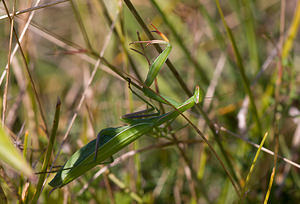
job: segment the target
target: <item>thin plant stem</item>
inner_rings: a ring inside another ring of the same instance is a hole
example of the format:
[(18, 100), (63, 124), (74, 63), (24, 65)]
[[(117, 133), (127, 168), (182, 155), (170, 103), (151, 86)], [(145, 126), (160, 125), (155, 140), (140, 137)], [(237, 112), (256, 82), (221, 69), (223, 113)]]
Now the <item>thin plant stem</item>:
[(114, 198), (113, 191), (111, 187), (110, 183), (108, 179), (109, 172), (107, 172), (104, 176), (104, 181), (106, 188), (108, 192), (108, 195), (110, 199), (111, 204), (116, 204), (116, 202)]
[[(142, 78), (131, 56), (129, 55), (128, 50), (125, 45), (125, 42), (124, 35), (122, 35), (114, 26), (113, 30), (114, 34), (118, 37), (119, 40), (123, 50), (126, 56), (127, 57), (131, 67), (138, 80), (142, 81)], [(104, 3), (103, 0), (99, 0), (98, 2), (100, 3), (104, 16), (108, 22), (109, 25), (111, 25), (113, 21), (112, 20)]]
[(151, 2), (160, 14), (161, 15), (163, 20), (170, 29), (175, 38), (177, 42), (180, 46), (184, 53), (187, 59), (192, 63), (194, 67), (197, 71), (201, 79), (200, 81), (206, 86), (209, 84), (209, 80), (205, 72), (203, 67), (201, 67), (199, 63), (197, 61), (192, 55), (189, 51), (185, 44), (182, 42), (184, 42), (178, 34), (175, 28), (164, 13), (155, 0), (151, 0)]
[[(22, 48), (16, 31), (14, 27), (13, 28), (13, 32), (17, 42), (18, 43), (22, 58), (23, 58), (24, 64), (28, 75), (31, 83), (31, 85), (33, 89), (35, 97), (38, 103), (39, 109), (41, 115), (42, 121), (43, 127), (44, 125), (44, 130), (48, 136), (48, 130), (47, 126), (46, 119), (42, 106), (37, 90), (32, 76), (29, 69), (25, 55)], [(5, 0), (1, 1), (3, 2), (4, 7), (7, 14), (8, 15), (9, 15), (9, 12), (5, 2)], [(10, 16), (8, 16), (10, 20), (10, 21), (12, 20)]]
[(92, 46), (89, 39), (87, 32), (83, 23), (83, 21), (78, 10), (78, 8), (75, 4), (73, 0), (70, 0), (70, 3), (74, 14), (81, 31), (82, 34), (86, 44), (89, 49), (89, 50), (93, 50)]
[[(32, 11), (29, 16), (20, 35), (19, 40), (21, 43), (25, 35), (27, 30), (28, 30), (29, 25), (32, 20), (33, 17), (35, 13), (35, 11)], [(11, 55), (10, 61), (12, 61), (12, 60), (16, 53), (19, 47), (19, 44), (16, 44)], [(8, 64), (7, 64), (5, 69), (2, 73), (0, 80), (0, 87), (6, 74), (6, 69), (7, 71)], [(40, 0), (37, 0), (35, 4), (36, 7), (40, 2)], [(14, 19), (17, 20), (17, 18)]]
[(13, 7), (13, 14), (10, 20), (10, 25), (11, 23), (10, 30), (9, 48), (8, 53), (8, 62), (6, 80), (3, 97), (3, 104), (2, 121), (2, 127), (4, 127), (5, 122), (5, 118), (7, 106), (7, 98), (9, 85), (10, 71), (11, 69), (10, 62), (12, 47), (13, 34), (14, 24), (15, 21), (14, 21), (16, 5), (16, 0), (14, 0)]
[[(30, 7), (30, 8), (19, 11), (17, 11), (15, 12), (15, 16), (16, 16), (26, 13), (34, 11), (41, 9), (46, 8), (62, 3), (69, 1), (71, 0), (56, 0), (58, 1), (51, 2), (36, 6)], [(0, 16), (0, 20), (8, 18), (8, 15), (2, 15), (4, 16)], [(12, 13), (8, 14), (11, 16), (14, 14)]]

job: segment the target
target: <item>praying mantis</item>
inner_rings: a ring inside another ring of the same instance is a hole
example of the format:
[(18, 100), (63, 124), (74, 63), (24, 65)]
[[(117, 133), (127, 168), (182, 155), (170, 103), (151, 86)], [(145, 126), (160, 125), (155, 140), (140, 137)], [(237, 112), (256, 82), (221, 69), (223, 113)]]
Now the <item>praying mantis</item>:
[[(151, 65), (145, 81), (143, 85), (142, 92), (148, 97), (156, 101), (173, 106), (174, 110), (164, 114), (157, 113), (155, 114), (145, 114), (149, 110), (141, 111), (124, 115), (121, 119), (122, 121), (127, 123), (129, 125), (113, 128), (108, 128), (102, 129), (98, 134), (96, 138), (74, 153), (70, 158), (61, 168), (57, 173), (49, 185), (55, 188), (61, 188), (97, 165), (102, 164), (110, 158), (116, 153), (143, 135), (165, 123), (172, 121), (185, 111), (202, 101), (203, 97), (203, 93), (197, 85), (194, 92), (194, 95), (181, 104), (156, 94), (149, 88), (152, 84), (169, 55), (171, 51), (172, 47), (167, 38), (153, 26), (156, 30), (155, 32), (159, 34), (164, 40), (140, 41), (136, 41), (133, 43), (146, 43), (150, 44), (157, 43), (167, 45), (163, 52), (159, 55)], [(140, 98), (146, 102), (141, 96), (137, 96)]]

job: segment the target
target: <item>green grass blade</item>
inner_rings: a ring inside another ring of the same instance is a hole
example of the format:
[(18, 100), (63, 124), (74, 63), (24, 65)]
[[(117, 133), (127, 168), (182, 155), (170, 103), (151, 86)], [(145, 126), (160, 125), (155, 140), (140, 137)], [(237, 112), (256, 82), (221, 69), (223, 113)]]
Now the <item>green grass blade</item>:
[(79, 26), (85, 42), (89, 49), (92, 50), (93, 50), (92, 46), (91, 44), (86, 30), (82, 19), (79, 12), (78, 7), (75, 5), (74, 0), (70, 0), (70, 4), (72, 8), (74, 14), (77, 22)]
[(257, 45), (257, 40), (256, 38), (254, 16), (252, 11), (255, 9), (255, 3), (245, 0), (241, 0), (243, 1), (233, 1), (229, 2), (234, 5), (234, 11), (236, 11), (240, 20), (241, 24), (240, 25), (242, 28), (245, 38), (247, 45), (249, 55), (250, 63), (251, 70), (257, 72), (259, 68), (259, 59)]
[(240, 198), (239, 203), (244, 202), (243, 199), (244, 199), (246, 195), (245, 194), (247, 190), (248, 184), (250, 180), (254, 169), (259, 155), (261, 151), (261, 147), (262, 148), (265, 141), (268, 135), (268, 133), (265, 133), (265, 134), (256, 153), (251, 166), (244, 185), (242, 189), (241, 197)]
[(256, 38), (254, 17), (251, 9), (254, 3), (250, 1), (246, 0), (244, 0), (242, 1), (244, 9), (241, 11), (245, 11), (244, 13), (245, 25), (244, 23), (241, 25), (244, 25), (247, 39), (248, 50), (250, 59), (250, 65), (256, 72), (259, 71), (260, 64), (259, 60), (258, 47), (257, 42), (258, 42)]
[(295, 41), (296, 34), (297, 34), (300, 22), (300, 1), (298, 1), (294, 16), (292, 23), (290, 27), (288, 37), (284, 44), (282, 54), (282, 59), (285, 60), (286, 60), (293, 45), (294, 39)]
[(220, 6), (219, 0), (216, 0), (216, 4), (223, 23), (227, 33), (228, 37), (230, 40), (236, 58), (237, 64), (238, 67), (242, 77), (245, 90), (248, 95), (250, 100), (251, 106), (252, 107), (255, 119), (258, 130), (258, 132), (260, 136), (262, 135), (261, 132), (262, 132), (261, 125), (258, 114), (257, 109), (255, 104), (254, 99), (252, 92), (250, 88), (249, 82), (247, 76), (246, 78), (245, 70), (241, 56), (236, 43), (233, 35), (230, 29), (225, 20), (223, 12)]
[[(58, 99), (56, 106), (55, 116), (54, 117), (52, 131), (50, 137), (50, 138), (47, 149), (46, 156), (45, 156), (41, 171), (44, 172), (46, 172), (50, 159), (51, 153), (53, 148), (55, 137), (56, 135), (59, 122), (60, 109), (60, 105), (61, 105), (60, 99)], [(37, 203), (39, 197), (42, 190), (43, 185), (46, 175), (47, 174), (40, 174), (40, 175), (36, 189), (34, 196), (32, 200), (32, 203)]]
[(130, 191), (129, 187), (125, 186), (127, 185), (125, 184), (113, 174), (111, 173), (109, 173), (108, 176), (109, 179), (115, 183), (113, 184), (115, 184), (124, 191), (128, 194), (130, 195), (130, 197), (138, 203), (143, 203), (143, 200), (142, 199), (137, 193)]
[(0, 129), (0, 160), (5, 163), (7, 164), (17, 172), (22, 173), (23, 173), (27, 176), (31, 176), (33, 175), (33, 171), (31, 167), (20, 153), (15, 147), (11, 141), (9, 136), (8, 135), (1, 126)]

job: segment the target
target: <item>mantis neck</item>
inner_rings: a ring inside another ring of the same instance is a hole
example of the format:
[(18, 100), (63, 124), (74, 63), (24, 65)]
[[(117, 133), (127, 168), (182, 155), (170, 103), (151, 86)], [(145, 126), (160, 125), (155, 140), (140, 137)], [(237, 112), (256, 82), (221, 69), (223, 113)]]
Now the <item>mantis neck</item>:
[(156, 125), (160, 125), (164, 123), (169, 121), (170, 120), (174, 119), (182, 113), (191, 108), (197, 103), (200, 102), (196, 100), (197, 96), (194, 94), (193, 96), (186, 101), (181, 105), (177, 107), (176, 108), (175, 106), (176, 110), (169, 112), (158, 117), (157, 121), (156, 122), (155, 121)]

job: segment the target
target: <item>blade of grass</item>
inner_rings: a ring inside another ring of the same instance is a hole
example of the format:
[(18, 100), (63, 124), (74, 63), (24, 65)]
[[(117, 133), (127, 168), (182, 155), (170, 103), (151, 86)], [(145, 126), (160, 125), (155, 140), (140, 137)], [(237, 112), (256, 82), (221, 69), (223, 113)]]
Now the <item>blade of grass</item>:
[(176, 40), (176, 41), (179, 45), (183, 51), (186, 57), (193, 65), (195, 69), (198, 73), (201, 79), (202, 85), (208, 86), (209, 82), (209, 80), (205, 72), (204, 73), (204, 68), (200, 66), (200, 65), (197, 61), (192, 55), (187, 48), (184, 43), (184, 41), (178, 34), (173, 25), (169, 20), (165, 14), (159, 6), (155, 0), (151, 0), (152, 5), (155, 7), (160, 14), (163, 20), (170, 29)]
[(250, 180), (255, 166), (259, 155), (263, 145), (268, 135), (268, 131), (264, 136), (257, 151), (250, 168), (248, 175), (247, 175), (245, 183), (242, 189), (241, 197), (240, 198), (239, 203), (244, 202), (243, 199), (245, 198), (247, 189), (248, 186), (247, 186)]
[[(19, 40), (21, 43), (23, 39), (25, 34), (28, 29), (30, 23), (35, 13), (35, 11), (32, 11), (30, 15), (26, 21), (26, 22), (22, 31), (19, 38)], [(10, 64), (15, 55), (19, 47), (19, 44), (17, 43), (14, 48), (10, 58)], [(1, 76), (0, 83), (0, 87), (6, 74), (6, 71), (8, 67), (8, 64), (7, 64), (4, 71), (3, 72)], [(35, 4), (36, 7), (40, 2), (40, 0), (37, 0), (37, 2)]]
[(269, 197), (273, 183), (275, 176), (277, 163), (278, 149), (279, 144), (278, 141), (278, 136), (276, 136), (275, 141), (275, 145), (274, 160), (274, 167), (273, 167), (269, 183), (268, 189), (265, 197), (264, 204), (267, 204), (268, 202)]
[(27, 162), (16, 149), (11, 141), (9, 136), (1, 126), (0, 128), (0, 159), (3, 163), (4, 162), (14, 169), (16, 172), (25, 173), (23, 174), (29, 177), (32, 176), (33, 172), (30, 165)]
[[(229, 58), (228, 56), (226, 42), (225, 43), (225, 38), (220, 31), (216, 23), (216, 20), (211, 16), (207, 10), (208, 10), (203, 4), (202, 2), (198, 1), (196, 1), (197, 6), (200, 12), (207, 23), (210, 29), (213, 34), (214, 38), (213, 40), (216, 41), (220, 48), (226, 56), (226, 60), (228, 61), (229, 67), (233, 69), (235, 68), (235, 64), (230, 56)], [(239, 81), (239, 79), (235, 74), (233, 80), (238, 81)]]
[(243, 31), (244, 31), (245, 36), (249, 55), (251, 70), (253, 69), (253, 71), (257, 72), (259, 68), (259, 59), (257, 47), (257, 41), (255, 31), (255, 27), (254, 16), (252, 10), (256, 8), (254, 8), (255, 4), (252, 2), (245, 0), (241, 0), (243, 1), (230, 1), (230, 2), (234, 7), (234, 11), (236, 11), (241, 22), (240, 25), (241, 26)]
[(74, 0), (70, 0), (71, 7), (75, 16), (77, 22), (79, 26), (81, 32), (83, 36), (85, 42), (89, 50), (93, 51), (92, 45), (91, 44), (86, 30), (82, 19), (78, 10), (78, 7), (75, 5)]
[[(58, 0), (54, 2), (51, 2), (47, 3), (37, 6), (38, 3), (35, 4), (35, 6), (31, 7), (30, 8), (19, 11), (17, 11), (15, 12), (15, 16), (29, 12), (30, 12), (44, 8), (46, 8), (62, 3), (69, 1), (71, 0)], [(2, 15), (4, 16), (0, 16), (0, 20), (8, 18), (8, 15)], [(11, 16), (14, 14), (10, 13), (10, 17)], [(39, 2), (38, 0), (37, 2)]]
[[(140, 75), (136, 66), (132, 58), (129, 54), (127, 49), (126, 48), (124, 36), (122, 32), (118, 32), (118, 31), (114, 26), (113, 31), (114, 33), (118, 38), (121, 44), (123, 50), (125, 54), (129, 61), (131, 67), (137, 78), (141, 81), (143, 81), (141, 75)], [(109, 25), (111, 25), (113, 21), (112, 20), (104, 3), (103, 0), (94, 0), (100, 3), (102, 10), (103, 13)]]
[[(24, 140), (23, 155), (23, 156), (26, 161), (27, 153), (28, 144), (29, 136), (28, 131), (26, 131), (24, 136)], [(24, 184), (25, 178), (24, 180), (24, 176), (22, 173), (20, 177), (19, 193), (21, 195), (23, 190)], [(25, 194), (27, 195), (24, 195), (25, 198), (28, 194)], [(22, 197), (22, 201), (24, 201), (23, 199)]]
[[(51, 135), (50, 136), (46, 154), (44, 158), (44, 161), (41, 170), (41, 172), (47, 172), (47, 168), (50, 161), (50, 159), (54, 143), (57, 132), (59, 122), (60, 110), (61, 102), (59, 98), (58, 98), (56, 106), (55, 116), (54, 117)], [(38, 182), (34, 196), (32, 200), (32, 203), (37, 203), (39, 197), (41, 192), (42, 192), (43, 185), (46, 175), (47, 174), (40, 174)]]
[(109, 173), (108, 176), (109, 179), (120, 188), (125, 192), (133, 199), (138, 203), (143, 203), (143, 201), (141, 197), (136, 193), (130, 190), (129, 187), (128, 187), (119, 179), (113, 174), (111, 173)]
[(2, 127), (4, 127), (5, 122), (5, 118), (7, 106), (7, 98), (9, 82), (11, 66), (10, 67), (10, 62), (12, 47), (13, 34), (14, 22), (16, 21), (14, 21), (16, 6), (16, 0), (14, 0), (13, 7), (13, 14), (11, 18), (10, 19), (10, 36), (9, 43), (8, 58), (8, 62), (6, 80), (3, 96), (3, 100), (2, 123)]
[(254, 100), (254, 99), (247, 77), (245, 73), (245, 70), (242, 59), (239, 52), (238, 48), (231, 30), (227, 24), (227, 23), (225, 20), (223, 12), (220, 6), (219, 0), (216, 0), (216, 4), (223, 23), (227, 33), (228, 37), (230, 40), (236, 59), (238, 67), (242, 77), (245, 90), (249, 97), (254, 116), (258, 131), (259, 136), (261, 137), (262, 135), (261, 123), (260, 122), (256, 106)]
[[(260, 148), (258, 147), (260, 146), (255, 143), (246, 139), (239, 135), (233, 132), (232, 132), (221, 126), (219, 127), (220, 131), (224, 131), (224, 132), (228, 133), (228, 134), (240, 139), (253, 146), (256, 148)], [(282, 159), (285, 162), (295, 167), (296, 168), (300, 169), (300, 164), (297, 163), (291, 160), (286, 158), (286, 157), (278, 155), (278, 158)], [(261, 150), (266, 153), (273, 156), (276, 154), (274, 152), (266, 148), (262, 147), (262, 149)], [(284, 154), (288, 154), (287, 152)]]
[(254, 7), (254, 3), (251, 1), (244, 0), (242, 1), (243, 5), (243, 7), (245, 23), (241, 25), (245, 25), (245, 30), (247, 38), (248, 49), (249, 55), (250, 53), (249, 59), (250, 57), (250, 63), (251, 67), (255, 69), (256, 73), (259, 69), (260, 65), (258, 50), (256, 35), (255, 30), (256, 30), (255, 25), (255, 17), (251, 9)]
[(289, 34), (286, 41), (285, 42), (283, 48), (282, 55), (283, 63), (285, 63), (286, 59), (288, 56), (291, 49), (293, 45), (294, 40), (298, 31), (299, 26), (300, 22), (300, 1), (298, 1), (297, 6), (295, 10), (295, 12), (292, 23), (289, 29)]
[(29, 136), (28, 131), (25, 132), (24, 140), (23, 155), (23, 156), (26, 160), (27, 154), (27, 150), (28, 146)]
[(110, 201), (111, 204), (116, 204), (116, 202), (114, 198), (113, 192), (109, 181), (108, 179), (108, 175), (109, 173), (108, 171), (105, 175), (104, 173), (104, 177), (103, 175), (105, 185), (108, 192), (109, 197)]

